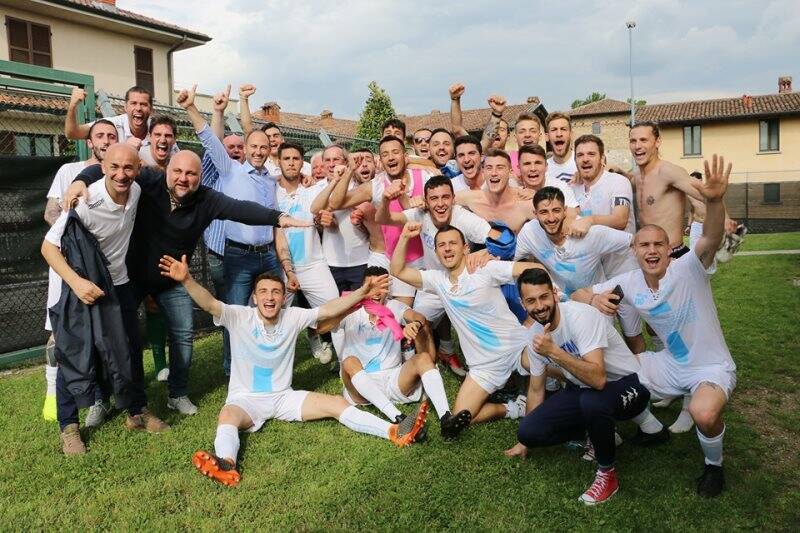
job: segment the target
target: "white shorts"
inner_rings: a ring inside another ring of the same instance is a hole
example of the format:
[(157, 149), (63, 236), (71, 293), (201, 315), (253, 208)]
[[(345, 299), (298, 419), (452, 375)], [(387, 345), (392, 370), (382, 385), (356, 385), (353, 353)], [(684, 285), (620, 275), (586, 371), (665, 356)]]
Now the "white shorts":
[(288, 389), (280, 392), (268, 393), (239, 394), (227, 397), (225, 405), (234, 405), (245, 411), (253, 422), (253, 426), (245, 431), (254, 432), (259, 430), (267, 420), (274, 419), (293, 422), (302, 420), (301, 412), (303, 403), (309, 393), (308, 391)]
[(445, 314), (445, 310), (440, 298), (438, 295), (421, 290), (418, 290), (413, 303), (413, 310), (422, 314), (431, 325), (435, 327)]
[(524, 376), (531, 375), (522, 365), (522, 353), (528, 348), (524, 348), (519, 355), (514, 358), (509, 358), (489, 367), (478, 369), (470, 367), (467, 375), (473, 379), (483, 390), (490, 394), (504, 387), (508, 381), (512, 373), (516, 371)]
[[(367, 373), (367, 375), (387, 396), (392, 403), (396, 403), (405, 404), (418, 402), (421, 398), (422, 391), (421, 380), (412, 392), (407, 396), (402, 392), (399, 386), (399, 376), (403, 366), (399, 366), (394, 368), (375, 372)], [(343, 397), (352, 405), (367, 405), (356, 402), (346, 387), (343, 387)]]
[(704, 383), (711, 383), (720, 387), (729, 399), (736, 385), (736, 372), (722, 364), (699, 366), (685, 366), (674, 363), (671, 354), (666, 350), (658, 352), (644, 352), (638, 355), (641, 367), (638, 373), (641, 382), (656, 396), (663, 398), (669, 398), (692, 394)]
[[(323, 262), (318, 262), (307, 265), (294, 266), (295, 272), (302, 291), (310, 307), (314, 308), (322, 305), (329, 301), (339, 297), (338, 289), (327, 264)], [(337, 355), (342, 348), (344, 343), (344, 331), (337, 328), (330, 333)], [(294, 293), (288, 293), (284, 304), (287, 308), (293, 303)], [(284, 273), (284, 280), (287, 278)]]
[(694, 222), (690, 225), (689, 240), (689, 248), (693, 250), (697, 242), (702, 235), (703, 231), (703, 222)]
[[(417, 291), (415, 287), (391, 275), (390, 294), (393, 297), (414, 297)], [(390, 269), (390, 259), (383, 253), (370, 251), (368, 259), (367, 266), (375, 266), (385, 268), (388, 272)], [(422, 260), (420, 259), (409, 263), (409, 267), (420, 268), (422, 264)]]

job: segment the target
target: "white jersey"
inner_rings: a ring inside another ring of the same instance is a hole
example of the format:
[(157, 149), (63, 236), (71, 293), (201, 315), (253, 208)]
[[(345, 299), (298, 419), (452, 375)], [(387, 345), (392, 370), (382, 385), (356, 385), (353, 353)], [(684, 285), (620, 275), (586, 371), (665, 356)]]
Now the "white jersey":
[(514, 263), (506, 261), (492, 261), (471, 275), (465, 268), (459, 276), (456, 284), (451, 283), (448, 272), (437, 270), (421, 271), (423, 289), (439, 296), (447, 314), (456, 330), (461, 348), (470, 370), (490, 369), (499, 365), (513, 367), (517, 362), (523, 349), (530, 343), (535, 330), (523, 327), (510, 310), (500, 289), (501, 285), (514, 283), (513, 271)]
[(556, 179), (568, 183), (577, 172), (577, 167), (574, 158), (574, 153), (571, 149), (568, 157), (564, 163), (557, 163), (554, 158), (550, 157), (547, 161), (546, 178)]
[[(380, 172), (371, 180), (372, 194), (372, 203), (377, 208), (383, 200), (383, 194), (387, 184), (392, 181), (385, 172)], [(423, 190), (415, 191), (413, 186), (414, 184), (412, 169), (406, 169), (406, 173), (411, 179), (411, 186), (407, 186), (405, 192), (408, 198), (416, 196), (424, 197), (424, 186), (432, 175), (430, 171), (426, 169), (413, 169), (420, 171), (421, 183)]]
[(600, 261), (605, 255), (613, 253), (632, 253), (630, 249), (632, 236), (628, 233), (605, 226), (592, 226), (583, 238), (566, 237), (562, 245), (558, 246), (552, 242), (537, 220), (531, 220), (524, 225), (517, 236), (515, 260), (534, 258), (544, 265), (552, 276), (554, 282), (563, 290), (567, 297), (578, 289), (598, 283), (607, 279)]
[[(454, 193), (458, 193), (459, 191), (472, 190), (462, 173), (455, 177), (451, 179), (451, 184), (453, 188)], [(484, 190), (487, 186), (485, 180), (482, 187)]]
[(231, 370), (228, 394), (228, 399), (243, 394), (280, 392), (291, 388), (296, 344), (298, 335), (304, 328), (316, 326), (319, 308), (307, 309), (292, 307), (280, 310), (277, 324), (268, 327), (262, 319), (257, 308), (244, 306), (222, 304), (222, 314), (218, 317), (214, 317), (214, 325), (224, 326), (230, 335), (231, 357)]
[[(306, 228), (286, 228), (282, 230), (285, 234), (293, 265), (300, 268), (320, 262), (324, 262), (324, 258), (319, 233), (314, 225)], [(291, 194), (279, 185), (276, 190), (277, 204), (277, 209), (295, 218), (313, 222), (314, 217), (311, 212), (311, 205), (316, 197), (326, 186), (325, 181), (321, 181), (307, 188), (300, 186)]]
[[(401, 342), (394, 338), (392, 330), (387, 327), (381, 331), (370, 320), (368, 312), (362, 307), (344, 318), (341, 324), (345, 335), (344, 348), (342, 352), (342, 357), (354, 356), (358, 358), (367, 374), (385, 370), (389, 370), (401, 366), (403, 362), (401, 351)], [(393, 314), (398, 323), (402, 323), (404, 313), (411, 308), (399, 300), (388, 300), (385, 305)]]
[[(583, 184), (570, 185), (580, 205), (580, 216), (603, 215), (610, 215), (616, 206), (627, 206), (629, 210), (628, 220), (624, 231), (633, 235), (635, 231), (635, 221), (633, 205), (632, 187), (630, 181), (621, 175), (605, 171), (589, 189)], [(638, 268), (635, 258), (629, 253), (610, 256), (603, 259), (603, 264), (608, 278)]]
[(47, 194), (47, 198), (54, 198), (60, 201), (64, 198), (69, 187), (77, 176), (82, 171), (88, 166), (86, 161), (77, 161), (79, 162), (67, 163), (61, 166), (57, 172)]
[[(594, 307), (578, 302), (570, 301), (557, 304), (560, 314), (559, 326), (550, 332), (555, 344), (579, 360), (588, 353), (599, 348), (603, 350), (604, 367), (607, 381), (614, 381), (639, 371), (640, 366), (636, 357), (627, 346), (619, 333), (610, 322)], [(589, 387), (562, 367), (566, 379), (580, 387)], [(550, 364), (561, 366), (547, 358), (535, 354), (534, 357), (538, 357)]]
[[(435, 252), (435, 237), (438, 231), (429, 213), (421, 208), (413, 208), (402, 211), (408, 221), (421, 223), (420, 237), (423, 245), (423, 258), (424, 268), (429, 270), (433, 269), (444, 270)], [(461, 206), (454, 204), (449, 225), (459, 229), (464, 235), (468, 243), (483, 244), (491, 231), (491, 227), (487, 221)]]
[(544, 187), (554, 187), (560, 190), (564, 195), (565, 201), (564, 205), (568, 208), (579, 208), (580, 206), (572, 189), (567, 182), (549, 176), (545, 176)]
[[(78, 216), (85, 227), (97, 240), (103, 254), (109, 262), (108, 269), (114, 285), (122, 285), (129, 281), (125, 260), (136, 215), (141, 189), (137, 183), (132, 183), (126, 205), (118, 205), (111, 198), (106, 188), (105, 178), (95, 182), (88, 187), (89, 203), (81, 199), (75, 209)], [(44, 238), (49, 242), (60, 247), (69, 212), (62, 212)]]
[(647, 286), (643, 272), (639, 269), (619, 275), (593, 287), (595, 293), (607, 291), (619, 284), (624, 292), (623, 301), (633, 306), (657, 334), (677, 364), (694, 367), (721, 365), (727, 370), (735, 370), (735, 366), (723, 336), (709, 281), (710, 276), (693, 250), (678, 259), (671, 262), (664, 277), (660, 280), (658, 290), (654, 291)]
[[(333, 211), (336, 226), (323, 228), (322, 248), (325, 259), (330, 267), (349, 267), (367, 264), (369, 256), (369, 238), (365, 231), (353, 225), (350, 219), (351, 209)], [(359, 185), (351, 181), (350, 190)], [(321, 179), (320, 183), (327, 185), (327, 181)]]
[[(120, 143), (124, 143), (128, 139), (134, 136), (131, 130), (128, 114), (122, 114), (113, 117), (103, 118), (103, 120), (107, 120), (114, 124), (117, 131), (117, 141)], [(148, 132), (142, 142), (140, 148), (149, 147), (150, 141), (149, 129), (152, 121), (152, 116), (148, 118), (147, 127)], [(171, 150), (172, 156), (180, 150), (176, 141)]]

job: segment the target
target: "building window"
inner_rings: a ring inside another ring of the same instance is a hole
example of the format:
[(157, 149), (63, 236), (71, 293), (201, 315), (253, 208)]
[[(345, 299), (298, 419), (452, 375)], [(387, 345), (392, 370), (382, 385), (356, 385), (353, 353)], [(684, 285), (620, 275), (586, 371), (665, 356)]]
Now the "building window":
[(8, 131), (2, 131), (0, 134), (0, 154), (5, 155), (28, 156), (54, 156), (54, 137), (49, 135), (21, 133)]
[(9, 60), (17, 62), (26, 63), (46, 67), (52, 67), (51, 34), (49, 26), (38, 24), (23, 20), (6, 17), (9, 48)]
[(153, 57), (152, 49), (134, 46), (135, 64), (135, 71), (136, 85), (147, 89), (153, 96), (154, 92)]
[(685, 126), (683, 129), (684, 156), (697, 156), (701, 155), (701, 125), (693, 125), (691, 126)]
[(763, 185), (763, 200), (765, 204), (778, 204), (781, 202), (780, 197), (780, 183), (768, 183)]
[(592, 125), (592, 134), (596, 135), (600, 135), (602, 132), (602, 127), (600, 122), (593, 122)]
[(760, 120), (759, 137), (759, 151), (764, 152), (775, 151), (779, 151), (779, 120), (777, 119)]

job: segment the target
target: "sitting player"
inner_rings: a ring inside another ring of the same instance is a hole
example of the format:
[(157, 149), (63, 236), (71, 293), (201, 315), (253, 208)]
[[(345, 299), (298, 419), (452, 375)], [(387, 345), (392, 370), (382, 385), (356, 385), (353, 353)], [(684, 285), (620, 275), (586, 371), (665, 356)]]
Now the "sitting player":
[[(342, 319), (341, 325), (345, 334), (345, 345), (342, 365), (343, 395), (352, 405), (372, 403), (391, 420), (399, 424), (404, 417), (394, 404), (418, 402), (424, 389), (443, 424), (443, 433), (448, 439), (459, 424), (459, 419), (451, 415), (442, 379), (433, 357), (434, 345), (424, 316), (397, 299), (387, 300), (388, 291), (379, 291), (365, 306)], [(404, 337), (415, 342), (417, 353), (403, 363), (401, 341)], [(375, 266), (366, 268), (365, 284), (369, 278), (379, 278), (388, 274), (384, 268)], [(462, 420), (467, 416), (466, 411), (461, 417), (461, 424), (467, 424)], [(404, 328), (399, 327), (401, 322), (405, 323)]]
[(232, 366), (227, 400), (219, 415), (215, 444), (215, 454), (199, 451), (194, 454), (193, 463), (201, 473), (228, 486), (236, 486), (241, 479), (236, 464), (239, 447), (239, 431), (256, 432), (269, 418), (290, 421), (306, 421), (327, 418), (335, 418), (350, 429), (388, 439), (400, 447), (412, 444), (425, 423), (427, 403), (423, 402), (413, 416), (408, 417), (403, 424), (391, 424), (350, 405), (343, 397), (291, 389), (295, 348), (298, 334), (307, 327), (315, 327), (322, 333), (331, 330), (347, 312), (359, 302), (387, 290), (388, 276), (368, 278), (363, 286), (345, 297), (334, 299), (314, 309), (282, 308), (285, 297), (285, 285), (280, 277), (265, 273), (257, 277), (254, 284), (253, 300), (257, 307), (227, 305), (216, 299), (190, 276), (185, 255), (180, 262), (169, 256), (163, 256), (160, 262), (162, 275), (182, 283), (194, 301), (213, 316), (215, 324), (225, 326), (231, 334)]
[[(439, 230), (434, 239), (434, 245), (437, 257), (446, 270), (437, 269), (420, 271), (405, 264), (405, 249), (409, 240), (420, 234), (421, 223), (407, 222), (391, 261), (391, 274), (416, 288), (438, 296), (458, 335), (464, 356), (469, 366), (469, 371), (455, 401), (456, 418), (468, 416), (461, 413), (466, 410), (472, 423), (477, 423), (505, 417), (515, 419), (525, 414), (524, 395), (504, 404), (487, 403), (488, 396), (505, 385), (514, 370), (527, 373), (528, 357), (524, 352), (534, 333), (520, 324), (510, 310), (500, 289), (501, 285), (511, 283), (527, 268), (542, 267), (537, 263), (490, 261), (474, 272), (467, 271), (468, 245), (461, 231), (448, 224)], [(465, 424), (455, 428), (459, 431), (465, 428)]]

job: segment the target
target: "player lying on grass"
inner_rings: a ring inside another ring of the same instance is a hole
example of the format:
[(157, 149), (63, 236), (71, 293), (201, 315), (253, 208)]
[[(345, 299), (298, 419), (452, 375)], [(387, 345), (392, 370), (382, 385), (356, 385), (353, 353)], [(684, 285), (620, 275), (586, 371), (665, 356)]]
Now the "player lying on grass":
[[(419, 402), (423, 389), (431, 401), (440, 419), (444, 421), (443, 434), (448, 437), (453, 429), (453, 421), (442, 378), (435, 364), (433, 341), (426, 323), (425, 317), (398, 299), (387, 300), (388, 290), (379, 290), (363, 307), (345, 317), (341, 323), (345, 338), (341, 375), (344, 383), (343, 396), (353, 405), (372, 403), (392, 421), (397, 421), (403, 416), (394, 404)], [(383, 267), (373, 266), (367, 268), (364, 281), (373, 283), (389, 274)], [(417, 353), (403, 363), (401, 341), (404, 337), (415, 342)]]
[[(470, 423), (477, 423), (499, 418), (518, 418), (525, 414), (524, 396), (504, 404), (487, 403), (488, 396), (505, 385), (514, 370), (527, 374), (528, 356), (525, 351), (534, 333), (520, 324), (510, 310), (500, 289), (501, 285), (511, 283), (527, 268), (542, 267), (537, 263), (491, 261), (472, 273), (467, 270), (467, 255), (470, 250), (462, 232), (453, 226), (446, 225), (439, 230), (434, 239), (435, 253), (446, 270), (419, 270), (405, 264), (405, 252), (408, 241), (420, 234), (421, 223), (409, 222), (404, 226), (402, 235), (393, 255), (391, 265), (391, 274), (411, 285), (438, 296), (457, 333), (469, 370), (456, 398), (454, 427), (448, 436), (454, 437)], [(451, 421), (444, 419), (442, 423), (443, 436)]]
[(216, 299), (190, 276), (186, 256), (180, 261), (164, 255), (160, 261), (161, 274), (183, 284), (195, 303), (213, 316), (215, 325), (222, 325), (230, 331), (232, 360), (231, 373), (226, 403), (219, 414), (214, 454), (199, 450), (193, 457), (193, 462), (200, 472), (228, 486), (235, 486), (241, 478), (236, 468), (239, 445), (239, 430), (255, 432), (268, 420), (301, 421), (334, 418), (352, 430), (388, 439), (400, 447), (411, 445), (424, 426), (428, 405), (424, 401), (413, 414), (399, 423), (392, 424), (350, 405), (343, 397), (291, 389), (296, 342), (299, 332), (308, 327), (315, 327), (321, 334), (330, 331), (357, 304), (387, 289), (389, 276), (369, 277), (362, 287), (346, 296), (332, 300), (314, 309), (282, 308), (285, 297), (285, 285), (280, 277), (270, 274), (262, 274), (255, 280), (253, 298), (256, 307), (227, 305)]

